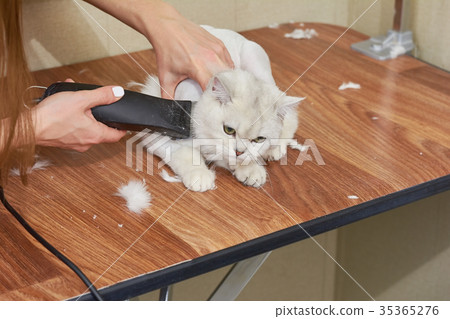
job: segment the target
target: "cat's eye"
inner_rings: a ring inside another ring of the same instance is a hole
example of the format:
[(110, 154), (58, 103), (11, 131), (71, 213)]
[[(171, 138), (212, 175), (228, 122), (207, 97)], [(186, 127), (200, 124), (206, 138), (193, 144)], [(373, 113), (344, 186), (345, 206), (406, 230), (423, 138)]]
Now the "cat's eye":
[(266, 137), (260, 136), (252, 140), (252, 142), (259, 143), (261, 143), (265, 141), (266, 139)]
[(225, 125), (223, 126), (224, 132), (228, 135), (234, 135), (236, 133), (235, 129)]

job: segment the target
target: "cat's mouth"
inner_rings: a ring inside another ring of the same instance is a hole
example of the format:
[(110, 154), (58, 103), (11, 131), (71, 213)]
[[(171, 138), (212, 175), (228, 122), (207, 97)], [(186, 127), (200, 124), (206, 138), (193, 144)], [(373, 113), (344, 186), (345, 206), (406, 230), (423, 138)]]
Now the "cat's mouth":
[(233, 147), (220, 146), (214, 145), (214, 147), (210, 146), (211, 147), (203, 147), (202, 152), (205, 157), (208, 161), (217, 161), (224, 160), (229, 163), (233, 165), (237, 164), (241, 164), (244, 162), (259, 162), (259, 159), (262, 155), (255, 151), (253, 152), (247, 149), (243, 150), (242, 151)]

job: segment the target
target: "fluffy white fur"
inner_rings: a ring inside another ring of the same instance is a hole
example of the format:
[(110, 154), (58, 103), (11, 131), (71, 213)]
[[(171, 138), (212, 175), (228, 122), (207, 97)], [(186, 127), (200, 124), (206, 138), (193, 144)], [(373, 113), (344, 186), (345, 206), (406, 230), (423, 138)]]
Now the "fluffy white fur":
[(287, 38), (300, 39), (310, 39), (316, 36), (318, 36), (318, 33), (313, 29), (305, 29), (307, 30), (299, 29), (295, 29), (293, 32), (284, 34), (286, 35), (283, 36)]
[(273, 24), (269, 24), (268, 27), (269, 28), (274, 29), (279, 28), (279, 23), (271, 23)]
[[(40, 160), (38, 158), (32, 167), (28, 169), (27, 174), (31, 174), (33, 171), (38, 170), (44, 170), (48, 167), (52, 165), (52, 163), (48, 160)], [(12, 168), (10, 171), (10, 175), (13, 176), (20, 176), (20, 172), (18, 168)]]
[[(263, 49), (257, 44), (232, 31), (203, 26), (204, 28), (223, 42), (229, 51), (235, 65), (235, 69), (215, 74), (204, 93), (196, 82), (190, 79), (181, 82), (175, 92), (174, 99), (198, 101), (193, 106), (191, 123), (192, 139), (172, 140), (152, 152), (162, 158), (181, 179), (186, 187), (195, 191), (205, 191), (215, 188), (215, 172), (207, 166), (211, 163), (230, 170), (238, 180), (247, 185), (261, 187), (266, 181), (265, 160), (278, 160), (286, 154), (287, 145), (293, 137), (298, 125), (298, 117), (296, 107), (302, 98), (286, 96), (276, 85), (272, 76), (269, 58)], [(160, 96), (160, 90), (157, 77), (148, 78), (141, 91), (149, 95)], [(169, 151), (170, 159), (166, 158)]]
[(397, 57), (406, 53), (406, 48), (403, 46), (399, 44), (398, 44), (394, 46), (390, 49), (390, 57), (393, 59), (397, 58)]
[(170, 176), (168, 172), (164, 169), (162, 169), (160, 173), (160, 176), (166, 181), (172, 183), (182, 182), (182, 179), (178, 176)]
[(299, 144), (298, 143), (296, 140), (292, 140), (288, 145), (293, 149), (300, 150), (298, 151), (303, 151), (307, 150), (309, 146), (305, 145)]
[(359, 89), (361, 88), (360, 84), (359, 84), (352, 82), (346, 82), (342, 83), (338, 89), (340, 90), (353, 89)]
[(122, 185), (118, 188), (118, 192), (114, 195), (124, 198), (126, 201), (126, 205), (129, 210), (136, 213), (141, 213), (142, 210), (148, 208), (150, 205), (151, 200), (151, 196), (147, 189), (145, 182), (137, 180), (131, 180), (128, 184)]

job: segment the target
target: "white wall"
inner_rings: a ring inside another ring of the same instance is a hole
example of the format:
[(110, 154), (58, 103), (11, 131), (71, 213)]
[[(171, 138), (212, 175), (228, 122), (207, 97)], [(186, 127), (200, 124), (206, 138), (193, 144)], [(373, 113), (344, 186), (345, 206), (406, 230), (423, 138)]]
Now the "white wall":
[[(339, 230), (337, 250), (337, 259), (359, 282), (377, 300), (450, 300), (450, 191), (423, 200), (344, 227)], [(343, 272), (336, 271), (336, 300), (369, 300), (368, 296), (351, 281)]]

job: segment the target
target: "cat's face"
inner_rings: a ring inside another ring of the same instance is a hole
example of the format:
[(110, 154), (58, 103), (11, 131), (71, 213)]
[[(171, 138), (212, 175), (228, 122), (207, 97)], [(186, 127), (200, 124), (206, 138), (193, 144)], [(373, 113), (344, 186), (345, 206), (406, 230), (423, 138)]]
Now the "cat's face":
[(263, 157), (269, 148), (272, 141), (280, 137), (283, 124), (283, 117), (287, 109), (296, 107), (301, 99), (287, 96), (276, 87), (257, 79), (251, 73), (241, 70), (233, 70), (220, 73), (214, 77), (200, 99), (195, 106), (192, 115), (193, 136), (196, 144), (201, 145), (202, 153), (208, 161), (224, 160), (231, 165), (241, 164), (250, 161), (258, 161), (258, 157)]

